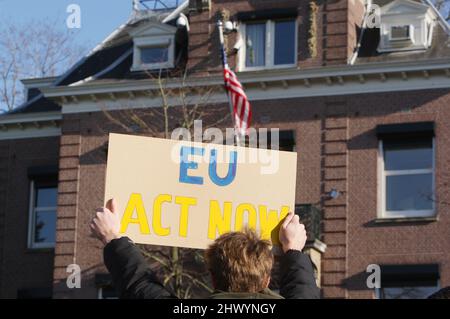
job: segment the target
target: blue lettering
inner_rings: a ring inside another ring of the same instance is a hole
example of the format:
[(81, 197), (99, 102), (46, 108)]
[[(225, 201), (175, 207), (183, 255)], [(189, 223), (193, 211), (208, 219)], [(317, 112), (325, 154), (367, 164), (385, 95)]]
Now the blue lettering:
[(216, 150), (211, 150), (211, 160), (209, 166), (209, 174), (210, 178), (216, 185), (221, 186), (226, 186), (232, 183), (235, 178), (236, 174), (237, 160), (237, 152), (235, 151), (230, 152), (230, 160), (228, 172), (226, 176), (222, 178), (217, 175), (217, 154)]
[(198, 176), (192, 176), (188, 175), (188, 169), (198, 169), (198, 163), (193, 161), (189, 161), (188, 157), (191, 155), (203, 156), (204, 152), (203, 148), (192, 147), (182, 146), (180, 152), (181, 161), (180, 166), (180, 171), (179, 182), (183, 183), (192, 184), (203, 185), (203, 178)]

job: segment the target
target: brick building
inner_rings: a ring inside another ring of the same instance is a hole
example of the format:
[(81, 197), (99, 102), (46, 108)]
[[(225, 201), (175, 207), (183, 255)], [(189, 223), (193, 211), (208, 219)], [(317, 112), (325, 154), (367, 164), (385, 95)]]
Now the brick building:
[[(217, 20), (233, 21), (227, 25), (226, 46), (230, 66), (236, 70), (253, 107), (254, 127), (281, 128), (283, 147), (298, 152), (298, 163), (296, 201), (300, 210), (321, 212), (320, 229), (315, 229), (311, 249), (320, 252), (315, 261), (324, 298), (363, 298), (424, 297), (438, 288), (450, 285), (450, 108), (450, 52), (449, 27), (428, 1), (396, 0), (336, 0), (332, 1), (252, 0), (198, 0), (185, 2), (172, 10), (135, 10), (131, 18), (63, 75), (53, 78), (23, 80), (29, 98), (21, 107), (0, 117), (0, 297), (96, 298), (105, 292), (101, 279), (105, 271), (99, 242), (90, 237), (89, 223), (94, 209), (103, 203), (108, 132), (127, 132), (127, 128), (142, 134), (133, 124), (111, 121), (124, 116), (128, 110), (138, 110), (146, 122), (159, 124), (160, 119), (149, 110), (161, 109), (160, 82), (154, 75), (162, 74), (170, 78), (171, 89), (183, 86), (193, 100), (201, 98), (202, 90), (214, 89), (207, 104), (213, 122), (228, 115), (226, 96), (221, 89), (222, 82)], [(70, 289), (66, 287), (67, 265), (76, 263), (82, 268), (82, 289)], [(371, 264), (381, 265), (382, 288), (368, 289), (366, 268)], [(180, 113), (175, 105), (172, 116), (175, 120)], [(179, 80), (184, 70), (187, 76), (181, 85)], [(229, 127), (231, 122), (224, 121), (220, 127)], [(160, 126), (155, 135), (164, 136)], [(178, 105), (175, 98), (170, 103)]]

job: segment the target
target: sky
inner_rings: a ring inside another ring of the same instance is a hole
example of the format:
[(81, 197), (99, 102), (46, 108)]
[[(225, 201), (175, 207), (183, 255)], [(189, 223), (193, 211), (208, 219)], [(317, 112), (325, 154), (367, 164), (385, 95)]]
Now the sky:
[(32, 0), (0, 0), (0, 20), (4, 19), (16, 21), (19, 23), (25, 23), (32, 20), (38, 20), (50, 19), (53, 21), (58, 21), (56, 28), (67, 28), (66, 21), (70, 13), (67, 13), (68, 6), (72, 4), (78, 4), (81, 10), (81, 28), (75, 32), (74, 41), (82, 46), (86, 46), (91, 49), (99, 43), (124, 22), (126, 22), (132, 11), (132, 0)]
[[(77, 51), (76, 61), (86, 55), (120, 26), (128, 21), (132, 13), (133, 5), (133, 0), (18, 0), (0, 0), (0, 27), (16, 26), (21, 31), (26, 24), (36, 25), (46, 21), (55, 26), (53, 31), (65, 33), (70, 37), (73, 48), (79, 48), (79, 59)], [(14, 105), (19, 105), (24, 98), (21, 82), (12, 80), (12, 73), (6, 82), (7, 94), (9, 102), (11, 96), (17, 96)], [(158, 0), (157, 8), (161, 8), (160, 2), (173, 8), (176, 3), (180, 4), (185, 0)], [(7, 53), (3, 57), (3, 65), (7, 65), (14, 58)], [(7, 109), (6, 100), (0, 98), (0, 114)], [(146, 0), (146, 5), (153, 8), (156, 0)], [(60, 65), (61, 69), (56, 70), (57, 74), (62, 74), (68, 66)], [(33, 77), (38, 75), (19, 74), (19, 79)], [(79, 26), (73, 24), (75, 13), (79, 18)], [(39, 47), (40, 36), (37, 41), (35, 46)], [(0, 52), (0, 63), (2, 56), (4, 52)], [(32, 69), (25, 67), (27, 71)], [(23, 73), (22, 68), (18, 71)]]

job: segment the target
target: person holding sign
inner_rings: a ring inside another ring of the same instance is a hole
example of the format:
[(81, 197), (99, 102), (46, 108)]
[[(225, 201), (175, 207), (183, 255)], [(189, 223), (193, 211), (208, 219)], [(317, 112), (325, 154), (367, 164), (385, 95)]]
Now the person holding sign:
[[(282, 246), (280, 296), (268, 289), (273, 263), (273, 256), (270, 242), (266, 240), (261, 240), (255, 232), (248, 229), (238, 232), (229, 232), (219, 236), (205, 251), (207, 266), (211, 274), (215, 292), (211, 297), (216, 299), (233, 298), (269, 299), (296, 298), (315, 299), (320, 297), (320, 291), (316, 284), (313, 272), (312, 264), (308, 256), (302, 253), (307, 237), (304, 225), (300, 223), (298, 215), (289, 213), (282, 222), (279, 234), (279, 240)], [(120, 235), (120, 220), (116, 201), (113, 199), (108, 201), (106, 206), (97, 210), (90, 226), (93, 234), (97, 238), (104, 244), (104, 262), (112, 277), (114, 285), (122, 298), (143, 298), (147, 299), (166, 298), (176, 298), (158, 280), (147, 264), (140, 251), (128, 237)]]

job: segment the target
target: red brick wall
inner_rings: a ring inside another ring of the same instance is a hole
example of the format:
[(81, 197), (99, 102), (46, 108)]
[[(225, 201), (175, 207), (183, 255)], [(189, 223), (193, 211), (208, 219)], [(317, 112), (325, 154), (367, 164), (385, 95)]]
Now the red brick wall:
[[(401, 263), (436, 263), (440, 265), (442, 287), (450, 285), (450, 257), (448, 253), (450, 246), (450, 206), (437, 203), (438, 222), (409, 224), (386, 226), (374, 226), (372, 222), (377, 216), (375, 195), (377, 176), (376, 165), (377, 141), (374, 137), (374, 129), (377, 124), (429, 121), (436, 122), (436, 174), (436, 195), (439, 201), (449, 203), (450, 195), (448, 190), (449, 176), (446, 172), (450, 170), (449, 151), (450, 127), (446, 119), (450, 114), (449, 106), (450, 96), (443, 90), (417, 92), (377, 94), (367, 100), (362, 96), (352, 99), (351, 122), (349, 148), (349, 166), (352, 170), (349, 175), (348, 216), (348, 260), (347, 277), (354, 278), (370, 263), (396, 264)], [(349, 297), (371, 297), (371, 292), (358, 290), (359, 285), (350, 282)], [(360, 113), (355, 118), (355, 112)]]
[[(296, 203), (313, 203), (324, 209), (323, 240), (328, 246), (323, 258), (322, 271), (323, 297), (338, 298), (372, 297), (372, 292), (365, 288), (365, 268), (371, 263), (412, 263), (435, 262), (441, 266), (441, 285), (450, 285), (450, 230), (449, 206), (438, 205), (439, 222), (417, 223), (372, 226), (377, 214), (377, 154), (378, 144), (375, 132), (376, 125), (431, 120), (436, 122), (436, 175), (437, 195), (440, 200), (450, 202), (450, 193), (443, 184), (449, 183), (450, 176), (442, 173), (449, 171), (450, 137), (450, 128), (447, 121), (450, 111), (447, 107), (450, 102), (450, 92), (445, 90), (426, 90), (411, 92), (400, 92), (331, 97), (308, 98), (253, 102), (255, 127), (276, 127), (295, 130), (298, 163)], [(96, 207), (103, 204), (106, 153), (103, 148), (107, 140), (106, 133), (119, 130), (109, 125), (101, 113), (83, 114), (67, 117), (64, 123), (79, 122), (78, 137), (66, 137), (78, 146), (72, 150), (81, 152), (74, 159), (67, 162), (70, 167), (75, 166), (78, 173), (71, 176), (77, 180), (76, 194), (67, 199), (71, 208), (61, 208), (57, 213), (74, 211), (76, 235), (74, 239), (75, 246), (69, 246), (69, 252), (75, 251), (75, 256), (63, 260), (67, 263), (75, 260), (84, 270), (81, 290), (72, 291), (69, 296), (94, 297), (96, 292), (93, 282), (95, 272), (104, 272), (100, 244), (89, 236), (88, 224)], [(338, 189), (343, 195), (334, 200), (327, 200), (325, 194), (332, 188)], [(218, 109), (216, 114), (227, 114), (228, 110), (224, 104), (222, 110)], [(60, 197), (64, 189), (60, 183)], [(61, 153), (66, 148), (62, 144)], [(64, 292), (57, 296), (66, 296)], [(66, 174), (61, 171), (61, 177)]]
[(28, 167), (39, 166), (56, 165), (58, 161), (59, 137), (24, 139), (0, 141), (0, 298), (17, 298), (17, 289), (44, 288), (52, 288), (53, 250), (27, 250), (30, 186), (27, 171)]
[(67, 289), (66, 279), (69, 275), (66, 270), (68, 265), (73, 264), (77, 264), (76, 255), (77, 257), (76, 243), (78, 228), (78, 199), (79, 177), (79, 164), (80, 146), (81, 140), (79, 126), (79, 120), (75, 117), (67, 116), (62, 123), (62, 135), (60, 141), (59, 166), (60, 170), (59, 175), (58, 195), (57, 230), (53, 275), (54, 289), (53, 294), (55, 298), (62, 297), (74, 297), (78, 289)]
[[(310, 10), (308, 1), (278, 0), (261, 1), (253, 0), (216, 0), (212, 2), (211, 11), (191, 12), (190, 17), (189, 55), (188, 68), (191, 73), (202, 75), (217, 73), (221, 71), (218, 31), (216, 25), (220, 11), (226, 9), (232, 19), (239, 12), (279, 8), (287, 8), (298, 7), (298, 67), (303, 68), (315, 67), (325, 65), (346, 64), (353, 51), (356, 41), (356, 25), (361, 23), (363, 15), (363, 6), (359, 0), (352, 1), (342, 0), (318, 2), (316, 43), (317, 47), (317, 57), (310, 57), (308, 47)], [(228, 38), (228, 49), (233, 48), (236, 40), (236, 34), (231, 34)], [(237, 60), (237, 55), (229, 57), (230, 66), (235, 67)]]

